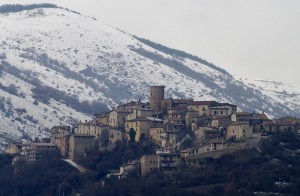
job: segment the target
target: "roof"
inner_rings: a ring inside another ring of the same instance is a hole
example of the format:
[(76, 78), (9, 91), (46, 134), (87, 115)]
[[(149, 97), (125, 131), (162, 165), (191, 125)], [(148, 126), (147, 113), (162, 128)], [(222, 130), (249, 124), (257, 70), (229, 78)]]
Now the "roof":
[(297, 124), (294, 122), (266, 122), (265, 125), (268, 126), (294, 126)]
[(227, 143), (226, 140), (222, 139), (212, 139), (214, 140), (210, 140), (209, 143), (220, 144)]
[(236, 112), (236, 116), (250, 116), (250, 113), (246, 112)]
[(31, 145), (39, 147), (55, 147), (57, 146), (52, 143), (31, 143)]
[(123, 104), (122, 104), (116, 107), (122, 107), (131, 106), (135, 106), (138, 104), (136, 103), (141, 104), (147, 104), (139, 101), (130, 101), (130, 102)]
[(115, 109), (110, 112), (124, 113), (129, 113), (131, 112), (127, 110)]
[(69, 131), (70, 130), (70, 126), (53, 126), (51, 129), (51, 133), (58, 132), (60, 128), (61, 129)]
[(96, 136), (85, 134), (75, 134), (72, 136), (77, 137), (94, 137)]
[(220, 108), (217, 106), (213, 106), (215, 107), (211, 107), (210, 109), (215, 110), (229, 110), (229, 108)]
[(163, 120), (158, 118), (152, 117), (141, 117), (134, 119), (125, 121), (128, 122), (144, 121), (152, 121), (159, 122), (163, 122)]
[(165, 128), (165, 124), (156, 124), (158, 125), (151, 126), (150, 129), (153, 128)]
[(179, 109), (181, 110), (177, 110), (171, 113), (174, 114), (177, 115), (175, 114), (180, 114), (185, 113), (189, 111), (188, 109)]
[(181, 154), (177, 153), (158, 153), (159, 156), (178, 156)]
[(225, 106), (238, 107), (236, 105), (228, 103), (218, 103), (217, 106)]
[(247, 122), (233, 122), (231, 123), (227, 126), (232, 126), (245, 125), (245, 124), (249, 125), (249, 123)]
[(185, 104), (193, 102), (193, 99), (172, 99), (172, 102), (175, 103), (180, 103), (178, 104), (183, 103)]
[(213, 117), (213, 119), (211, 120), (220, 119), (231, 118), (231, 115), (223, 115), (221, 116), (220, 115)]
[(149, 111), (155, 111), (153, 109), (145, 108), (135, 108), (132, 110), (136, 110)]
[(191, 105), (208, 105), (214, 104), (218, 103), (215, 101), (194, 101), (188, 104)]

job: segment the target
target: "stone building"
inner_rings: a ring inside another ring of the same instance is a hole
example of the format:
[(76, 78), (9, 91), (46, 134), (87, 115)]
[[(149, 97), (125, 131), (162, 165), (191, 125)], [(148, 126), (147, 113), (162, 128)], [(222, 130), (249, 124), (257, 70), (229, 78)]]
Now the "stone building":
[(8, 147), (5, 149), (4, 153), (12, 155), (16, 155), (20, 153), (22, 149), (22, 144), (20, 143), (9, 143)]
[(159, 153), (158, 156), (158, 167), (162, 170), (171, 170), (177, 168), (180, 163), (180, 159), (181, 157), (179, 153)]
[(32, 162), (38, 161), (49, 156), (50, 155), (57, 155), (57, 149), (56, 145), (55, 145), (51, 143), (31, 143), (28, 147), (27, 146), (25, 150), (26, 152), (26, 161), (34, 163)]
[(70, 137), (69, 146), (69, 154), (68, 152), (69, 159), (73, 160), (78, 159), (85, 158), (88, 154), (88, 153), (92, 152), (96, 150), (96, 147), (95, 136), (83, 134), (75, 134)]
[(250, 124), (243, 122), (239, 122), (241, 123), (232, 123), (227, 127), (226, 138), (229, 139), (239, 139), (237, 140), (251, 138), (253, 137), (253, 126), (250, 125)]
[[(125, 124), (125, 129), (128, 134), (131, 128), (136, 132), (135, 138), (135, 141), (138, 142), (142, 139), (146, 139), (150, 137), (150, 127), (161, 124), (164, 122), (160, 119), (152, 117), (143, 117), (135, 119), (126, 121)], [(127, 138), (129, 139), (129, 135), (127, 134)]]
[(131, 112), (127, 110), (119, 110), (115, 109), (110, 112), (109, 113), (109, 126), (116, 128), (123, 127), (125, 126), (125, 120), (126, 116)]
[(210, 107), (212, 107), (218, 104), (217, 102), (213, 101), (194, 101), (190, 103), (187, 106), (188, 109), (193, 111), (197, 111), (199, 114), (199, 116), (206, 116), (210, 114)]
[(126, 120), (131, 120), (143, 117), (152, 117), (154, 112), (152, 109), (144, 108), (135, 108), (131, 110), (133, 111), (126, 116)]
[(213, 127), (198, 127), (198, 129), (194, 130), (196, 142), (199, 143), (204, 143), (209, 141), (213, 139), (217, 139), (220, 133), (218, 129)]
[(94, 114), (94, 118), (95, 122), (101, 125), (105, 125), (108, 126), (109, 124), (109, 114), (105, 113), (100, 113), (102, 114)]
[(98, 123), (94, 122), (90, 122), (80, 123), (82, 122), (78, 123), (77, 127), (75, 127), (74, 132), (76, 134), (80, 134), (91, 135), (97, 137), (99, 137), (101, 130), (104, 127), (108, 125), (102, 125)]
[(141, 175), (143, 177), (148, 174), (152, 171), (158, 169), (158, 155), (156, 154), (153, 154), (149, 155), (143, 155), (140, 159)]
[(51, 143), (52, 143), (56, 145), (62, 157), (68, 157), (69, 143), (69, 138), (71, 134), (71, 130), (69, 126), (54, 126), (51, 130), (51, 137), (50, 135)]

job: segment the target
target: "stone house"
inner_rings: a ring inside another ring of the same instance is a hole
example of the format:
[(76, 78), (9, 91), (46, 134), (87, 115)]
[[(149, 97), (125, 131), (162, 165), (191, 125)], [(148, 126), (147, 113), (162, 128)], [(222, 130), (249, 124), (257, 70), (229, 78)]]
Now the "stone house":
[(253, 137), (253, 126), (252, 126), (249, 124), (244, 122), (241, 122), (237, 123), (232, 123), (227, 127), (226, 138), (229, 139), (239, 139), (237, 140), (251, 138)]
[(178, 141), (179, 143), (179, 131), (177, 130), (163, 130), (161, 133), (161, 147), (163, 148), (174, 147), (177, 143)]
[(69, 138), (71, 134), (71, 130), (69, 126), (54, 126), (51, 130), (51, 134), (50, 138), (51, 142), (52, 143), (56, 145), (62, 157), (68, 157), (69, 145)]
[(231, 115), (223, 115), (221, 116), (214, 116), (210, 123), (211, 127), (215, 127), (217, 128), (222, 127), (226, 127), (231, 123), (232, 117)]
[(207, 143), (199, 145), (198, 145), (193, 148), (186, 149), (181, 151), (181, 154), (184, 158), (185, 157), (191, 156), (195, 154), (200, 154), (209, 152), (214, 151), (223, 150), (227, 148), (227, 141), (222, 138), (218, 139), (215, 139), (211, 140)]
[[(135, 141), (139, 143), (140, 139), (145, 139), (150, 138), (150, 127), (164, 123), (163, 122), (163, 120), (157, 118), (151, 117), (142, 117), (135, 119), (126, 121), (125, 123), (125, 127), (126, 133), (129, 133), (129, 132), (132, 127), (136, 133), (135, 137)], [(128, 134), (127, 135), (127, 139), (130, 139)]]
[(164, 130), (165, 126), (164, 124), (159, 124), (161, 125), (157, 125), (150, 127), (150, 140), (157, 144), (157, 145), (161, 145), (161, 134)]
[(98, 138), (100, 134), (101, 130), (101, 129), (106, 126), (104, 126), (98, 123), (94, 122), (87, 122), (83, 123), (78, 123), (77, 127), (75, 127), (74, 132), (76, 134), (81, 134), (90, 135), (94, 136)]
[(84, 158), (88, 155), (87, 154), (96, 150), (95, 137), (95, 136), (83, 134), (75, 134), (70, 137), (69, 146), (69, 154), (68, 152), (69, 159), (73, 160), (78, 159)]
[(203, 153), (213, 151), (226, 149), (227, 148), (227, 144), (226, 140), (222, 139), (214, 139), (212, 140), (211, 140), (207, 143), (205, 144), (194, 148), (194, 154)]
[(165, 119), (165, 123), (181, 124), (185, 124), (186, 120), (186, 114), (190, 111), (184, 108), (180, 108), (182, 109), (169, 109), (167, 114), (167, 118)]
[(206, 116), (210, 114), (209, 110), (210, 108), (211, 107), (217, 104), (217, 102), (213, 101), (194, 101), (190, 103), (187, 106), (188, 109), (193, 111), (197, 111), (199, 114), (199, 116)]
[(214, 105), (215, 106), (210, 107), (210, 115), (218, 116), (218, 115), (220, 116), (225, 115), (229, 115), (237, 112), (237, 106), (232, 104), (226, 103), (218, 103)]
[(125, 123), (125, 119), (126, 117), (130, 112), (127, 110), (117, 110), (115, 109), (110, 112), (109, 113), (109, 126), (117, 128), (115, 127), (124, 127)]
[(154, 126), (150, 128), (150, 138), (153, 142), (157, 144), (161, 147), (164, 148), (174, 147), (179, 140), (181, 136), (179, 132), (183, 129), (182, 124), (174, 124), (168, 123), (166, 124), (162, 124)]
[(145, 155), (147, 154), (143, 155), (140, 159), (141, 175), (143, 177), (151, 172), (151, 171), (159, 169), (158, 168), (158, 155), (156, 154)]
[(131, 110), (133, 111), (126, 116), (126, 120), (131, 120), (143, 117), (152, 117), (154, 112), (152, 109), (142, 108), (135, 108)]
[(193, 103), (193, 99), (179, 99), (167, 98), (169, 99), (165, 99), (162, 101), (161, 102), (162, 111), (166, 113), (167, 113), (168, 110), (174, 110), (185, 109), (183, 108), (187, 109), (187, 107), (192, 101)]
[(181, 157), (179, 153), (159, 153), (158, 156), (158, 167), (163, 170), (171, 170), (177, 168), (180, 163)]
[(147, 108), (145, 109), (149, 108), (148, 109), (150, 108), (150, 104), (149, 103), (145, 103), (138, 101), (132, 101), (124, 104), (122, 104), (116, 107), (118, 108), (115, 109), (119, 110), (123, 110), (132, 111), (133, 109), (140, 108)]
[(22, 149), (22, 144), (20, 143), (9, 143), (9, 144), (5, 150), (4, 153), (12, 155), (15, 155), (20, 153)]
[(210, 126), (211, 121), (213, 118), (213, 116), (197, 116), (199, 117), (195, 117), (192, 122), (192, 131), (194, 131), (200, 127), (205, 127)]
[(265, 131), (278, 132), (292, 131), (293, 132), (297, 134), (298, 132), (299, 127), (300, 127), (298, 123), (294, 122), (288, 122), (290, 121), (283, 122), (285, 121), (281, 122), (280, 121), (276, 122), (268, 121), (270, 122), (265, 122), (263, 125)]
[(194, 130), (196, 142), (199, 143), (204, 143), (209, 141), (210, 140), (218, 138), (219, 134), (220, 134), (218, 129), (217, 129), (213, 127), (199, 127), (198, 129)]
[(236, 115), (236, 120), (233, 122), (246, 122), (253, 126), (253, 128), (254, 132), (258, 132), (263, 130), (263, 124), (270, 121), (266, 115), (267, 114), (261, 113), (255, 113), (241, 112), (237, 112)]
[(124, 134), (121, 130), (117, 129), (110, 129), (108, 133), (109, 133), (108, 144), (107, 149), (109, 150), (113, 150), (115, 148), (118, 141), (122, 141), (124, 138)]
[(56, 154), (57, 153), (57, 149), (56, 145), (55, 145), (51, 143), (32, 143), (27, 147), (26, 147), (25, 151), (26, 157), (26, 161), (34, 163), (32, 162), (38, 161), (52, 154)]
[(94, 118), (95, 122), (101, 125), (108, 126), (109, 124), (109, 115), (107, 112), (106, 114), (102, 113), (103, 114), (94, 114)]
[(194, 118), (199, 116), (199, 112), (197, 111), (189, 111), (186, 113), (185, 120), (185, 124), (188, 129), (191, 129), (192, 127), (192, 123), (194, 122)]

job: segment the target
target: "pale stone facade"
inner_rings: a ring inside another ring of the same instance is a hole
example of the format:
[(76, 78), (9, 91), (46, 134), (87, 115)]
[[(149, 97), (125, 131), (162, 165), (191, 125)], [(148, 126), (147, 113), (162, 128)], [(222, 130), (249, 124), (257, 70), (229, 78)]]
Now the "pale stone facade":
[(247, 123), (231, 123), (227, 128), (226, 138), (229, 139), (243, 139), (252, 138), (253, 136), (253, 126)]
[(132, 109), (132, 112), (126, 116), (126, 120), (131, 120), (143, 117), (152, 117), (153, 115), (153, 113), (154, 111), (150, 109), (144, 108), (134, 108), (136, 109)]
[(109, 126), (116, 128), (117, 127), (124, 127), (126, 115), (127, 116), (130, 112), (126, 110), (112, 110), (109, 114)]
[(68, 152), (69, 159), (73, 160), (77, 159), (84, 158), (88, 155), (86, 154), (93, 151), (96, 149), (95, 144), (95, 136), (80, 134), (76, 134), (78, 135), (73, 135), (70, 137), (70, 141), (69, 154)]
[[(155, 125), (161, 124), (164, 122), (160, 119), (150, 117), (146, 118), (142, 117), (143, 118), (139, 118), (132, 120), (126, 121), (125, 124), (125, 129), (128, 134), (131, 128), (133, 128), (136, 133), (135, 137), (135, 141), (138, 142), (139, 142), (141, 138), (145, 139), (150, 137), (150, 127), (154, 126)], [(127, 138), (129, 139), (129, 135), (127, 134)]]
[(153, 154), (151, 155), (144, 155), (140, 158), (141, 172), (141, 176), (144, 176), (148, 174), (152, 171), (158, 169), (158, 156), (157, 154)]

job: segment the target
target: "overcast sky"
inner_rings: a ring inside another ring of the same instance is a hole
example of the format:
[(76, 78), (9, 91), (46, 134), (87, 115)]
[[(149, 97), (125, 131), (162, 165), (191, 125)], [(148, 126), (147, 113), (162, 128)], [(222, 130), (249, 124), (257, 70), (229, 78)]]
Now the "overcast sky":
[(49, 2), (81, 12), (82, 14), (94, 17), (99, 20), (132, 34), (149, 39), (156, 42), (197, 55), (227, 70), (231, 73), (236, 75), (262, 79), (268, 79), (300, 85), (300, 53), (300, 0), (265, 0), (50, 0), (0, 0), (0, 4), (24, 3), (26, 4), (34, 2), (37, 3)]

